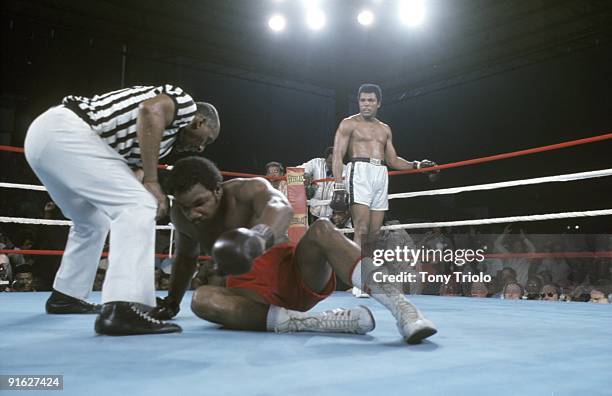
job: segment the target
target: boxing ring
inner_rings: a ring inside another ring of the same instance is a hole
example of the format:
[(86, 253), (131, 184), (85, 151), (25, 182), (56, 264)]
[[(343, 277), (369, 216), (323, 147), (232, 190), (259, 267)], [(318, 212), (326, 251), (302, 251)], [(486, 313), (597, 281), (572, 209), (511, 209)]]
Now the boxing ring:
[[(398, 335), (392, 315), (373, 300), (355, 299), (350, 293), (337, 292), (317, 306), (316, 310), (355, 306), (358, 302), (368, 306), (376, 318), (376, 329), (365, 336), (311, 333), (281, 334), (219, 330), (216, 325), (197, 319), (189, 309), (190, 292), (183, 301), (177, 321), (183, 328), (183, 333), (157, 336), (109, 337), (94, 335), (92, 315), (45, 315), (43, 307), (49, 293), (0, 293), (2, 374), (64, 374), (64, 388), (60, 394), (73, 395), (200, 395), (358, 395), (381, 394), (389, 395), (460, 394), (483, 395), (610, 395), (610, 371), (612, 310), (609, 305), (481, 298), (426, 296), (411, 296), (412, 301), (438, 325), (438, 334), (418, 345), (406, 346)], [(93, 293), (92, 301), (99, 302), (99, 293)], [(5, 394), (23, 394), (17, 391)]]
[[(184, 333), (155, 336), (123, 337), (95, 336), (92, 315), (45, 315), (43, 306), (50, 292), (0, 293), (0, 345), (1, 349), (0, 374), (63, 374), (63, 395), (104, 395), (120, 393), (132, 395), (165, 394), (211, 394), (228, 395), (275, 394), (298, 395), (414, 394), (533, 395), (609, 395), (612, 382), (610, 373), (612, 305), (464, 297), (414, 296), (409, 297), (438, 327), (438, 333), (420, 345), (410, 346), (403, 343), (390, 313), (374, 300), (355, 299), (350, 293), (337, 292), (316, 306), (316, 311), (363, 304), (373, 310), (377, 329), (365, 336), (312, 333), (280, 334), (219, 330), (217, 325), (199, 319), (189, 310), (191, 291), (184, 297), (177, 320)], [(612, 168), (593, 171), (469, 186), (389, 195), (391, 199), (450, 194), (546, 183), (566, 182), (612, 176)], [(419, 229), (437, 227), (508, 223), (516, 221), (544, 221), (554, 219), (612, 215), (612, 207), (598, 210), (531, 214), (503, 218), (444, 221), (386, 226), (385, 229)], [(390, 174), (419, 173), (498, 160), (610, 139), (611, 133), (590, 138), (417, 170), (394, 172)], [(0, 217), (0, 223), (70, 225), (69, 221)], [(0, 187), (44, 191), (44, 187), (0, 182)], [(61, 251), (27, 250), (20, 254), (61, 254)], [(249, 174), (224, 172), (225, 176), (258, 176)], [(91, 300), (99, 303), (100, 293), (93, 293)], [(7, 149), (5, 145), (0, 150), (19, 152), (18, 148)], [(158, 229), (172, 229), (172, 225), (161, 225)], [(603, 252), (603, 257), (611, 257), (610, 252)], [(311, 205), (327, 203), (310, 201)], [(16, 253), (6, 249), (0, 253)]]

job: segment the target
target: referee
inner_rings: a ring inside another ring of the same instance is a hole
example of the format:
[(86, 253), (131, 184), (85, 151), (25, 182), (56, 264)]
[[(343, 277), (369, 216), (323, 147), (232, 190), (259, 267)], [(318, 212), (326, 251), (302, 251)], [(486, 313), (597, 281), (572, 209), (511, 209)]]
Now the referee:
[[(191, 96), (178, 87), (166, 84), (161, 86), (135, 86), (91, 97), (69, 96), (64, 98), (61, 105), (52, 107), (34, 120), (28, 130), (24, 147), (27, 161), (64, 214), (73, 221), (62, 261), (54, 282), (53, 291), (46, 304), (47, 312), (53, 314), (78, 313), (99, 313), (95, 325), (96, 333), (113, 335), (165, 333), (182, 331), (179, 326), (158, 321), (139, 309), (135, 303), (155, 306), (154, 261), (155, 220), (164, 216), (168, 209), (167, 199), (160, 186), (157, 175), (158, 160), (173, 150), (201, 152), (219, 136), (220, 122), (216, 108), (209, 103), (195, 102)], [(102, 307), (85, 301), (92, 289), (100, 256), (110, 230), (109, 264), (102, 292)], [(129, 166), (143, 167), (144, 177), (142, 184), (135, 177)]]

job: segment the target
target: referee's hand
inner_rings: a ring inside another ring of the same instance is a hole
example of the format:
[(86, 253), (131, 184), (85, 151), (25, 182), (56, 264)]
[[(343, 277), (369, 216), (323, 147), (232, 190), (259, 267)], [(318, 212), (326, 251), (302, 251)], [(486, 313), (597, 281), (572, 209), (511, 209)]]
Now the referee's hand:
[(151, 192), (158, 202), (158, 204), (156, 216), (156, 220), (160, 220), (162, 218), (167, 215), (169, 207), (167, 198), (158, 182), (144, 182), (143, 184), (148, 191)]

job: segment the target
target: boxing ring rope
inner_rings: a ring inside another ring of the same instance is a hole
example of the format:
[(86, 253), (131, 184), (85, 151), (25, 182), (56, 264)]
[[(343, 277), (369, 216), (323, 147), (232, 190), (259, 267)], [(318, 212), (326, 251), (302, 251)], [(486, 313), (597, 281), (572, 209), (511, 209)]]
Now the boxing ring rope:
[[(565, 182), (604, 177), (612, 175), (612, 168), (607, 169), (569, 174), (511, 181), (493, 183), (451, 188), (419, 191), (403, 193), (389, 194), (388, 198), (392, 199), (454, 194), (471, 191), (489, 190), (519, 186), (531, 185), (554, 182)], [(45, 186), (9, 183), (0, 182), (0, 187), (9, 188), (31, 190), (46, 191)], [(312, 199), (307, 202), (311, 206), (328, 205), (332, 200), (316, 200)]]
[[(607, 169), (569, 174), (543, 177), (510, 181), (459, 187), (455, 187), (442, 189), (428, 190), (413, 192), (389, 194), (388, 199), (409, 198), (415, 197), (454, 194), (470, 191), (490, 190), (518, 186), (531, 185), (554, 182), (563, 182), (611, 176), (612, 174), (612, 168)], [(310, 206), (328, 205), (332, 200), (308, 200)]]
[[(42, 219), (30, 218), (12, 217), (0, 216), (0, 223), (8, 223), (25, 224), (40, 225), (63, 226), (72, 226), (73, 222), (66, 220), (56, 220)], [(173, 227), (170, 225), (156, 225), (156, 230), (171, 230)]]
[[(612, 169), (600, 170), (560, 175), (459, 187), (393, 194), (389, 194), (389, 199), (408, 198), (423, 196), (429, 196), (453, 194), (469, 191), (478, 191), (554, 182), (563, 182), (604, 177), (612, 175)], [(382, 230), (416, 229), (494, 224), (572, 218), (602, 216), (612, 215), (612, 209), (542, 214), (470, 220), (419, 223), (382, 226)], [(460, 167), (548, 151), (600, 141), (612, 139), (612, 132), (601, 135), (544, 146), (439, 165), (433, 167), (400, 171), (391, 171), (388, 175), (393, 175), (431, 172), (437, 170)], [(11, 223), (66, 226), (73, 225), (71, 221), (22, 218), (1, 216), (0, 223)], [(0, 187), (41, 191), (46, 191), (45, 186), (1, 182)], [(282, 179), (284, 177), (268, 177), (261, 175), (246, 173), (221, 171), (222, 175), (233, 177), (263, 177), (271, 180)], [(155, 230), (170, 230), (171, 234), (169, 256), (172, 252), (172, 239), (174, 228), (171, 223), (167, 225), (157, 225)], [(23, 148), (10, 146), (0, 145), (0, 151), (24, 153)], [(309, 200), (311, 206), (329, 204), (330, 200)], [(157, 168), (171, 170), (173, 166), (161, 164)], [(313, 180), (314, 183), (335, 180), (332, 178)], [(354, 229), (340, 229), (344, 233), (353, 233)]]
[[(420, 229), (442, 227), (452, 227), (478, 225), (484, 225), (506, 223), (551, 220), (571, 218), (590, 217), (605, 216), (612, 215), (612, 209), (597, 210), (572, 212), (553, 213), (537, 215), (530, 215), (480, 219), (438, 222), (418, 223), (404, 224), (384, 226), (380, 229), (384, 230), (415, 229)], [(54, 225), (67, 226), (72, 225), (72, 222), (64, 220), (50, 220), (26, 218), (4, 217), (0, 217), (0, 223), (36, 224), (41, 225)], [(174, 227), (170, 225), (157, 225), (156, 230), (170, 230)], [(355, 230), (346, 228), (339, 230), (344, 233), (351, 233)]]
[[(533, 215), (516, 216), (496, 218), (491, 218), (471, 220), (448, 221), (442, 222), (414, 223), (384, 226), (380, 228), (383, 230), (418, 229), (424, 229), (440, 227), (452, 227), (482, 225), (497, 224), (549, 220), (553, 220), (571, 218), (592, 217), (612, 215), (612, 209), (604, 209), (602, 210), (597, 210), (577, 212), (568, 212)], [(353, 233), (355, 229), (348, 228), (339, 230), (344, 233)]]
[(40, 185), (19, 184), (13, 183), (8, 183), (0, 182), (0, 187), (6, 188), (17, 189), (29, 190), (42, 191), (47, 191), (45, 187)]

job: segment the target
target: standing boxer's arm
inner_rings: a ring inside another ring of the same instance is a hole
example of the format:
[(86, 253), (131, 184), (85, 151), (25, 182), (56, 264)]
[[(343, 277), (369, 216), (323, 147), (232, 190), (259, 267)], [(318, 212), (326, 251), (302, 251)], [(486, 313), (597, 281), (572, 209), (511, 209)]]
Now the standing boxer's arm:
[(265, 179), (256, 178), (245, 181), (238, 195), (238, 199), (250, 203), (253, 211), (253, 215), (252, 224), (257, 225), (262, 224), (269, 227), (273, 233), (276, 241), (282, 239), (285, 235), (289, 227), (293, 215), (293, 211), (291, 206), (284, 195), (270, 185)]
[(345, 119), (340, 124), (335, 134), (334, 145), (332, 171), (336, 183), (342, 183), (343, 163), (343, 159), (347, 151), (352, 131), (349, 121)]
[(387, 131), (387, 141), (385, 147), (385, 160), (390, 167), (397, 170), (407, 170), (417, 168), (418, 166), (416, 161), (408, 161), (398, 156), (392, 142), (392, 133), (390, 127), (384, 126)]
[(175, 105), (168, 95), (162, 94), (153, 98), (143, 101), (139, 106), (137, 121), (137, 135), (141, 154), (142, 168), (144, 173), (143, 184), (155, 197), (158, 201), (157, 218), (163, 217), (167, 212), (168, 208), (167, 199), (160, 186), (158, 181), (157, 164), (158, 166), (160, 143), (166, 126), (170, 124), (173, 120), (175, 109)]

